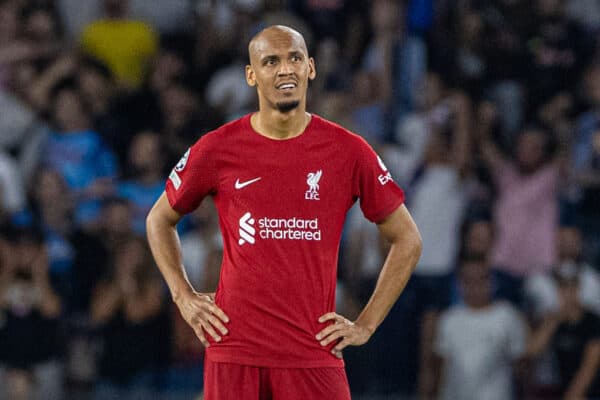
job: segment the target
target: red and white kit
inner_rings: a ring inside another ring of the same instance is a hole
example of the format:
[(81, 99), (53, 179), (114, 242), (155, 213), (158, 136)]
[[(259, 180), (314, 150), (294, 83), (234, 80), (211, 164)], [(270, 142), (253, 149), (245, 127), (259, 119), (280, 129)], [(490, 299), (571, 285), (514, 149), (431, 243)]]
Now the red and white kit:
[(228, 335), (224, 335), (219, 343), (212, 342), (206, 353), (208, 362), (231, 363), (260, 367), (295, 368), (343, 367), (343, 362), (330, 353), (334, 343), (324, 349), (314, 337), (327, 325), (318, 322), (318, 318), (325, 313), (335, 311), (335, 291), (339, 244), (346, 213), (357, 199), (366, 218), (374, 222), (381, 221), (403, 203), (404, 195), (372, 148), (360, 137), (339, 126), (314, 115), (304, 132), (298, 136), (287, 140), (270, 139), (253, 131), (248, 115), (203, 136), (184, 156), (172, 172), (167, 182), (166, 191), (170, 205), (182, 215), (194, 210), (205, 196), (213, 196), (218, 211), (224, 246), (222, 269), (215, 302), (230, 318)]

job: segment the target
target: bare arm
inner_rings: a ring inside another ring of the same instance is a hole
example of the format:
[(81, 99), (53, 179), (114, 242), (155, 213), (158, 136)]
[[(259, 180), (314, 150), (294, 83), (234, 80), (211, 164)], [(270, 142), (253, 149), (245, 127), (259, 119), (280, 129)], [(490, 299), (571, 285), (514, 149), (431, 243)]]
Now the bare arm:
[(420, 257), (422, 247), (420, 234), (406, 207), (402, 205), (382, 222), (378, 226), (381, 234), (391, 245), (388, 255), (381, 271), (373, 294), (357, 320), (357, 322), (374, 332), (383, 321), (398, 298), (406, 285)]
[(536, 357), (547, 348), (554, 334), (560, 323), (560, 317), (557, 315), (552, 315), (544, 320), (541, 325), (531, 334), (527, 344), (526, 356), (531, 357)]
[(222, 323), (230, 320), (221, 309), (214, 304), (213, 298), (209, 295), (196, 292), (190, 283), (184, 269), (179, 238), (176, 230), (176, 226), (182, 216), (171, 208), (165, 192), (163, 193), (150, 212), (146, 220), (148, 240), (155, 260), (169, 288), (174, 301), (178, 307), (184, 319), (194, 330), (198, 337), (205, 346), (210, 345), (203, 334), (204, 330), (217, 341), (222, 340), (215, 330), (216, 327), (223, 335), (228, 332)]
[(462, 176), (466, 175), (470, 162), (470, 155), (472, 122), (472, 106), (468, 97), (461, 92), (456, 92), (451, 99), (451, 107), (453, 108), (455, 116), (454, 121), (454, 129), (455, 136), (452, 142), (451, 150), (453, 163)]
[(76, 68), (76, 63), (75, 56), (71, 55), (66, 55), (59, 58), (55, 61), (36, 78), (28, 87), (26, 93), (29, 101), (39, 110), (47, 110), (50, 102), (50, 95), (54, 86), (62, 79), (75, 72)]
[(585, 398), (586, 393), (596, 374), (600, 365), (600, 340), (595, 340), (588, 344), (585, 349), (582, 362), (580, 367), (571, 381), (565, 397), (567, 399), (581, 399)]
[(383, 237), (389, 241), (391, 246), (381, 271), (373, 294), (355, 322), (353, 323), (335, 313), (327, 313), (319, 318), (319, 322), (334, 321), (334, 324), (330, 325), (316, 335), (317, 339), (324, 346), (339, 338), (343, 338), (331, 351), (340, 358), (342, 349), (349, 345), (361, 345), (366, 343), (385, 318), (405, 287), (416, 265), (421, 253), (421, 237), (415, 224), (406, 207), (402, 205), (377, 226)]
[(185, 272), (181, 252), (181, 247), (178, 234), (175, 227), (182, 217), (176, 211), (171, 208), (165, 193), (164, 193), (155, 204), (147, 217), (147, 236), (153, 255), (161, 273), (166, 281), (175, 302), (186, 293), (193, 293), (193, 288)]

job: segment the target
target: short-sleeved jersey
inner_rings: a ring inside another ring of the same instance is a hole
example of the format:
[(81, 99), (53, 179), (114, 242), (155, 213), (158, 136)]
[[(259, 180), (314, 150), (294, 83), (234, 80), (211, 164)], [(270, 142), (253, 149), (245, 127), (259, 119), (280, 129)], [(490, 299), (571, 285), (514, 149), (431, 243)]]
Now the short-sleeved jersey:
[(330, 353), (333, 344), (323, 349), (314, 336), (327, 325), (318, 322), (319, 316), (335, 310), (336, 272), (340, 239), (346, 213), (358, 198), (364, 215), (373, 222), (379, 222), (404, 203), (403, 191), (396, 185), (383, 162), (363, 139), (339, 126), (314, 115), (303, 133), (291, 139), (281, 140), (270, 139), (253, 131), (248, 115), (203, 136), (184, 156), (170, 174), (166, 188), (167, 197), (172, 208), (183, 215), (194, 210), (205, 196), (212, 195), (218, 212), (224, 247), (220, 278), (215, 301), (230, 318), (229, 333), (218, 343), (212, 342), (206, 353), (209, 360), (267, 367), (295, 368), (338, 367), (344, 364)]

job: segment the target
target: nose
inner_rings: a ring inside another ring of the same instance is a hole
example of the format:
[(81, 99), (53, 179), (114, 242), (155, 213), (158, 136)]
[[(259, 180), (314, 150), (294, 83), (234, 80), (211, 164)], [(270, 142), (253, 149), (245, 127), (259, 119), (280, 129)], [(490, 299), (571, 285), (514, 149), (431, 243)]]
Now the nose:
[(294, 72), (292, 64), (289, 61), (285, 60), (281, 62), (280, 67), (278, 74), (282, 76), (291, 74)]

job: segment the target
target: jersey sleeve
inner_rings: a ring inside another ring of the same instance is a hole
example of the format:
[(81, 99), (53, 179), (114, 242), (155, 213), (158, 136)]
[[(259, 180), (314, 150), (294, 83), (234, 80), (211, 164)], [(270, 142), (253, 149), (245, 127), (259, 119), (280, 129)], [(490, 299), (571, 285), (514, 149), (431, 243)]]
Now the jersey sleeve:
[(404, 201), (404, 192), (394, 181), (390, 172), (381, 159), (369, 145), (363, 140), (361, 140), (358, 153), (358, 159), (355, 164), (355, 195), (359, 198), (361, 209), (366, 218), (372, 222), (377, 223), (381, 221), (401, 205)]
[(183, 155), (181, 159), (172, 170), (166, 183), (166, 192), (169, 203), (174, 210), (181, 214), (186, 214), (196, 209), (204, 197), (216, 191), (217, 174), (214, 153), (207, 145), (207, 140), (203, 137)]

